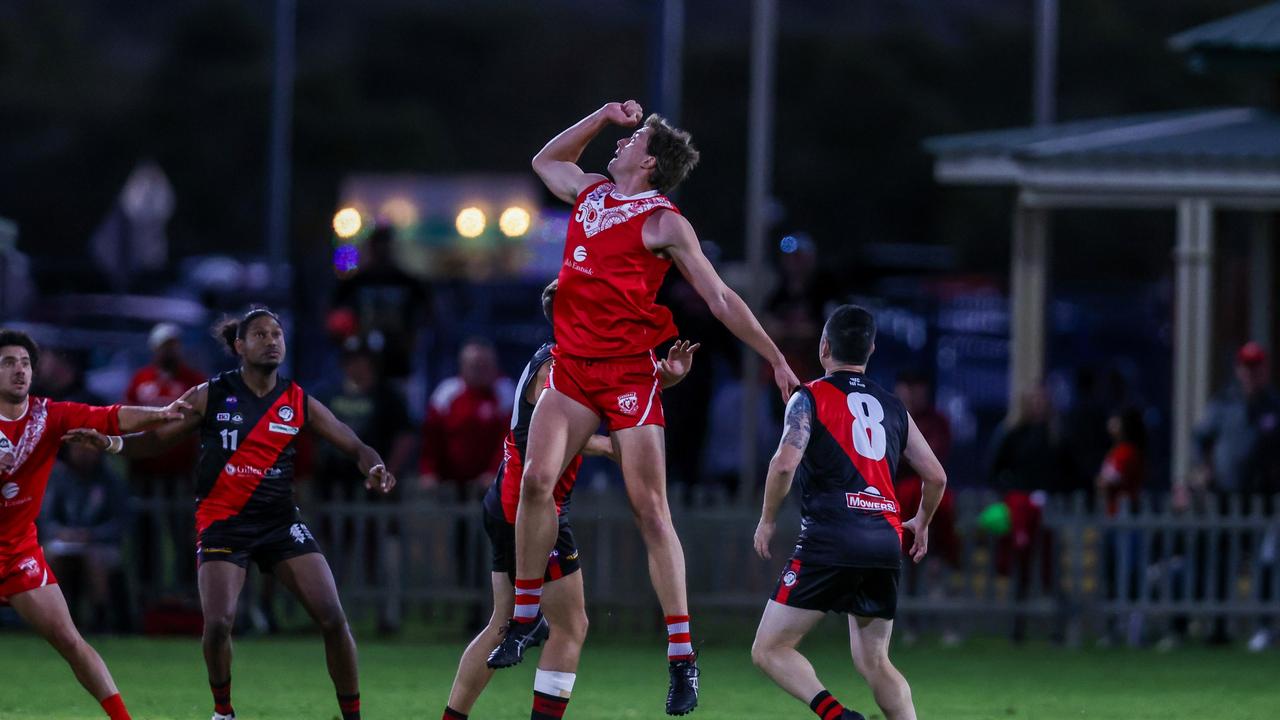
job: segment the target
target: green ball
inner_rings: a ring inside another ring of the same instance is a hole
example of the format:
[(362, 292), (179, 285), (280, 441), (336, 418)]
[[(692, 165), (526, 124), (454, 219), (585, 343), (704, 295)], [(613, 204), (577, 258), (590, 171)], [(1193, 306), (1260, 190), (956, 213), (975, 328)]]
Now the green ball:
[(1011, 529), (1011, 517), (1008, 505), (1003, 502), (996, 502), (985, 508), (978, 517), (978, 526), (986, 532), (997, 537), (1008, 534)]

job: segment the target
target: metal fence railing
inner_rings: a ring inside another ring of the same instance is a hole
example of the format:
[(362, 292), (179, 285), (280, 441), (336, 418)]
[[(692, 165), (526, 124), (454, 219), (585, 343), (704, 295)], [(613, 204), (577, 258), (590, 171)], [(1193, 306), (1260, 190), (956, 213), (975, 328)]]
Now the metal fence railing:
[[(956, 548), (944, 553), (945, 538), (933, 533), (931, 558), (918, 567), (905, 564), (899, 599), (903, 623), (973, 631), (1051, 634), (1069, 638), (1108, 632), (1131, 638), (1162, 633), (1169, 628), (1209, 623), (1251, 626), (1280, 618), (1280, 572), (1275, 571), (1280, 522), (1264, 498), (1236, 498), (1185, 511), (1172, 510), (1165, 497), (1150, 497), (1111, 516), (1083, 495), (1050, 497), (1020, 506), (1009, 533), (997, 537), (980, 529), (977, 519), (983, 508), (1003, 499), (981, 490), (955, 493)], [(365, 501), (303, 505), (303, 516), (324, 548), (350, 613), (394, 613), (417, 606), (488, 609), (490, 549), (483, 528), (480, 504), (415, 497), (396, 504)], [(672, 507), (685, 552), (691, 608), (698, 614), (757, 613), (773, 589), (800, 523), (793, 503), (780, 518), (772, 562), (759, 560), (750, 546), (758, 511), (735, 503)], [(645, 549), (623, 496), (616, 492), (585, 492), (575, 496), (572, 521), (580, 549), (593, 622), (626, 622), (628, 617), (649, 617), (658, 605), (650, 586)], [(190, 561), (190, 502), (170, 496), (135, 499), (135, 521), (155, 526), (157, 543), (132, 543), (129, 553), (150, 553), (158, 564)], [(187, 574), (170, 570), (151, 592), (192, 592)]]

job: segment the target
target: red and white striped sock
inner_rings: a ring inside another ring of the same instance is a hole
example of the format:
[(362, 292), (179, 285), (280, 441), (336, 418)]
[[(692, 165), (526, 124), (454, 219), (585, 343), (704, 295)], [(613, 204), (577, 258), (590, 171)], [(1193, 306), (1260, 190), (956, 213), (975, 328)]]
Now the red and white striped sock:
[(515, 579), (515, 602), (513, 619), (517, 622), (526, 623), (535, 621), (540, 611), (540, 600), (542, 592), (543, 578), (539, 577), (535, 579)]
[(668, 655), (670, 661), (687, 660), (692, 658), (693, 654), (690, 629), (690, 617), (687, 615), (665, 616), (668, 634)]

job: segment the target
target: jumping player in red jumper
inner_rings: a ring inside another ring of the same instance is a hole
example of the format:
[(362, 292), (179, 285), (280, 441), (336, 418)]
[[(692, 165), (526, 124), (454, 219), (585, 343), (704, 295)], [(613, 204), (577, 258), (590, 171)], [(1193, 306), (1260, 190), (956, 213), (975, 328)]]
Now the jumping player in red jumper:
[(147, 433), (108, 438), (89, 429), (72, 433), (79, 440), (97, 445), (121, 443), (124, 454), (135, 457), (154, 456), (192, 433), (199, 432), (201, 446), (197, 469), (197, 504), (196, 508), (198, 579), (204, 622), (203, 648), (214, 705), (213, 720), (235, 720), (231, 699), (231, 631), (250, 560), (273, 575), (296, 596), (323, 633), (328, 670), (336, 690), (342, 720), (360, 720), (360, 704), (356, 648), (330, 568), (294, 504), (292, 486), (297, 435), (306, 428), (355, 460), (368, 488), (389, 492), (396, 483), (380, 457), (320, 402), (278, 372), (285, 356), (285, 337), (277, 316), (263, 307), (219, 324), (215, 333), (241, 365), (191, 390), (182, 398), (190, 407), (184, 419)]
[(630, 101), (608, 103), (554, 138), (534, 158), (531, 166), (554, 195), (574, 205), (560, 272), (555, 314), (556, 360), (532, 419), (516, 526), (516, 609), (505, 638), (489, 659), (491, 668), (517, 664), (540, 615), (538, 598), (548, 555), (555, 544), (557, 523), (553, 491), (558, 479), (604, 418), (617, 450), (629, 499), (648, 551), (650, 577), (667, 620), (670, 682), (666, 709), (669, 715), (687, 714), (697, 706), (698, 670), (691, 640), (683, 549), (673, 527), (666, 494), (664, 424), (655, 347), (677, 336), (671, 312), (654, 301), (668, 269), (674, 264), (702, 297), (716, 318), (769, 362), (777, 385), (785, 398), (800, 383), (742, 299), (725, 285), (702, 252), (693, 228), (667, 196), (699, 161), (689, 135), (653, 114), (629, 136), (618, 141), (614, 158), (608, 164), (609, 177), (584, 172), (576, 163), (588, 143), (607, 126), (637, 127), (644, 115), (640, 104)]
[(39, 545), (36, 526), (49, 476), (65, 433), (76, 427), (90, 427), (105, 433), (130, 432), (182, 417), (180, 401), (163, 408), (122, 406), (96, 407), (70, 402), (58, 402), (30, 395), (30, 389), (39, 361), (39, 347), (26, 333), (0, 329), (0, 605), (9, 605), (65, 658), (81, 685), (101, 704), (109, 719), (126, 720), (130, 717), (104, 661), (82, 638), (75, 627), (63, 595)]
[[(900, 400), (864, 375), (877, 331), (873, 317), (864, 308), (848, 305), (837, 308), (824, 327), (819, 354), (826, 376), (806, 384), (791, 398), (786, 411), (783, 436), (769, 468), (761, 517), (754, 538), (755, 550), (767, 560), (777, 512), (795, 479), (801, 487), (802, 528), (794, 550), (762, 617), (752, 651), (753, 662), (785, 690), (808, 705), (821, 720), (864, 720), (862, 715), (841, 705), (823, 686), (809, 662), (795, 648), (828, 611), (848, 615), (853, 664), (869, 684), (886, 720), (916, 720), (909, 684), (887, 658), (896, 605), (903, 529), (915, 534), (910, 556), (918, 563), (927, 553), (929, 523), (944, 496), (946, 473)], [(902, 457), (923, 477), (923, 492), (919, 507), (904, 523), (894, 492), (894, 479)]]
[[(514, 402), (511, 428), (505, 440), (503, 464), (483, 499), (485, 528), (493, 547), (492, 576), (494, 607), (490, 622), (469, 644), (460, 661), (442, 720), (465, 720), (494, 673), (485, 660), (502, 639), (514, 607), (515, 544), (514, 525), (520, 498), (520, 485), (531, 417), (552, 367), (552, 343), (538, 348), (520, 377)], [(572, 491), (582, 459), (576, 456), (557, 483), (554, 494), (558, 517), (557, 539), (544, 575), (544, 593), (540, 598), (545, 618), (529, 637), (531, 646), (547, 639), (535, 672), (532, 720), (555, 720), (564, 716), (576, 679), (576, 670), (588, 626), (579, 553), (568, 516)], [(673, 344), (660, 369), (664, 389), (678, 383), (689, 372), (698, 344), (682, 341)], [(615, 458), (611, 438), (593, 434), (582, 454)], [(542, 292), (543, 313), (551, 322), (557, 283), (554, 279)]]

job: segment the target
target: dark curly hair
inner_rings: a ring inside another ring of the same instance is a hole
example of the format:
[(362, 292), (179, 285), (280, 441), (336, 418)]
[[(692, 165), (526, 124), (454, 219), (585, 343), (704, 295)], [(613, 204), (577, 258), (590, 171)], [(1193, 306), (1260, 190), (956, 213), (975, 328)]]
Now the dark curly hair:
[(32, 368), (37, 368), (40, 353), (38, 344), (26, 333), (16, 330), (0, 328), (0, 347), (9, 346), (20, 346), (27, 350)]
[(260, 317), (270, 317), (279, 324), (279, 317), (267, 307), (253, 307), (241, 318), (225, 317), (214, 324), (212, 331), (213, 337), (223, 343), (226, 350), (233, 356), (238, 355), (235, 349), (235, 340), (244, 338), (248, 327), (252, 321)]

